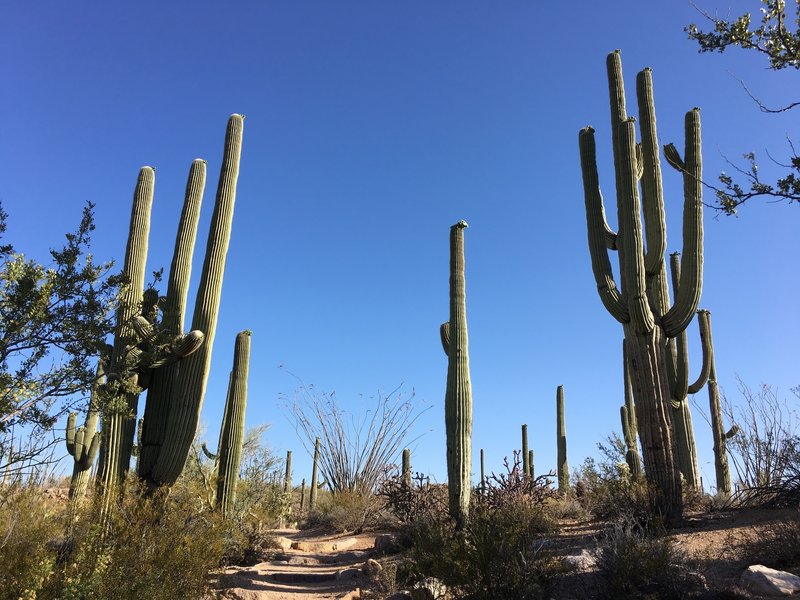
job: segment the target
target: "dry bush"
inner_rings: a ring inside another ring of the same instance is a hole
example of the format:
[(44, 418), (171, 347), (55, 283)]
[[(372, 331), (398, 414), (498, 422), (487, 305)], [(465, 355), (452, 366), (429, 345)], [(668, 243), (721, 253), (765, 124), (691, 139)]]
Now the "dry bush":
[(342, 491), (334, 493), (320, 494), (315, 509), (309, 512), (302, 524), (303, 528), (318, 528), (338, 532), (347, 532), (360, 533), (366, 530), (379, 529), (385, 522), (384, 503), (377, 495), (366, 493), (361, 493), (354, 491)]

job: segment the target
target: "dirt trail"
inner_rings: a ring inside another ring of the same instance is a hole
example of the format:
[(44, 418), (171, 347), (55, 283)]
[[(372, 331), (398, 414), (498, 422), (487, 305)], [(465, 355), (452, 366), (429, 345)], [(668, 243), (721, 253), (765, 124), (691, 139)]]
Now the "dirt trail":
[(355, 590), (366, 583), (367, 575), (362, 569), (373, 552), (376, 534), (343, 535), (333, 536), (289, 529), (274, 532), (283, 549), (272, 559), (247, 567), (231, 567), (220, 573), (216, 585), (216, 598), (238, 600), (338, 600), (344, 598), (352, 599), (360, 597)]

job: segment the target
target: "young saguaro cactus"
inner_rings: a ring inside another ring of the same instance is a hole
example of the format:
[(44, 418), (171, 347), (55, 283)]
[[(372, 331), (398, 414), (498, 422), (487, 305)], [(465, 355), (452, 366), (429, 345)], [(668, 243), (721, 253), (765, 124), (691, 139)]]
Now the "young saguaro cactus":
[(445, 399), (445, 412), (449, 507), (450, 514), (459, 526), (463, 525), (468, 517), (471, 487), (472, 392), (470, 379), (466, 311), (464, 240), (464, 229), (469, 225), (463, 220), (450, 227), (450, 319), (439, 328), (443, 345), (448, 358), (448, 366)]
[[(702, 366), (696, 382), (689, 385), (689, 367), (687, 333), (685, 329), (677, 337), (670, 339), (667, 358), (668, 378), (670, 383), (672, 410), (678, 466), (688, 487), (697, 490), (700, 486), (700, 479), (695, 441), (688, 395), (697, 393), (707, 383), (710, 370), (711, 347), (709, 338), (701, 335), (702, 357)], [(671, 275), (674, 293), (676, 293), (680, 275), (680, 253), (672, 253), (670, 257)]]
[(97, 457), (101, 440), (101, 434), (97, 430), (100, 413), (100, 404), (97, 388), (105, 383), (105, 376), (102, 358), (98, 363), (95, 382), (92, 388), (86, 419), (83, 427), (77, 428), (77, 413), (71, 413), (68, 417), (65, 438), (68, 453), (73, 457), (73, 471), (70, 483), (69, 494), (70, 503), (74, 506), (78, 506), (83, 499), (87, 490), (91, 467)]
[(523, 470), (523, 475), (530, 478), (530, 462), (529, 458), (528, 437), (528, 433), (527, 424), (523, 424), (521, 427), (522, 447), (522, 451), (521, 449), (523, 464), (522, 466)]
[[(697, 309), (701, 293), (703, 254), (701, 141), (699, 109), (690, 110), (685, 117), (685, 151), (682, 159), (673, 145), (664, 148), (668, 162), (683, 174), (684, 204), (681, 273), (674, 304), (670, 306), (665, 264), (666, 232), (661, 171), (650, 68), (637, 75), (637, 91), (641, 143), (637, 145), (635, 121), (626, 112), (620, 52), (608, 55), (607, 65), (611, 105), (611, 127), (615, 174), (619, 233), (613, 232), (607, 223), (598, 177), (594, 129), (588, 126), (579, 132), (579, 142), (585, 197), (588, 237), (593, 272), (601, 300), (611, 315), (623, 325), (646, 477), (654, 485), (653, 510), (662, 515), (668, 525), (679, 523), (683, 511), (681, 479), (675, 457), (669, 383), (667, 375), (667, 341), (685, 330)], [(618, 252), (621, 286), (615, 282), (608, 253), (610, 249)]]
[(243, 331), (237, 334), (235, 342), (233, 365), (218, 449), (218, 470), (216, 501), (216, 506), (224, 517), (231, 516), (234, 507), (243, 447), (245, 428), (245, 414), (247, 399), (247, 386), (249, 367), (251, 331)]
[(569, 471), (567, 457), (567, 447), (565, 417), (565, 406), (563, 385), (557, 387), (556, 401), (557, 405), (557, 464), (558, 489), (560, 493), (566, 493), (569, 489)]
[(314, 510), (317, 500), (318, 478), (318, 465), (320, 453), (320, 445), (321, 441), (318, 436), (315, 441), (312, 469), (312, 474), (309, 495), (309, 510)]
[(405, 448), (402, 453), (402, 464), (401, 473), (402, 479), (406, 486), (411, 486), (412, 473), (411, 472), (411, 452), (409, 448)]

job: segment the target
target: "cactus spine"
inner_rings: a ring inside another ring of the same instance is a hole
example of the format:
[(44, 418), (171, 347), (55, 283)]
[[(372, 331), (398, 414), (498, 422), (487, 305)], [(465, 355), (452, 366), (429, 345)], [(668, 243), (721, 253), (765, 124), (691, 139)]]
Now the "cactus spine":
[(318, 478), (318, 464), (320, 452), (320, 439), (318, 436), (315, 440), (314, 455), (313, 457), (312, 472), (309, 495), (309, 510), (314, 510), (317, 498)]
[(402, 478), (406, 486), (411, 486), (411, 453), (409, 448), (404, 448), (402, 455)]
[(87, 414), (84, 426), (77, 428), (77, 413), (71, 413), (68, 418), (66, 430), (66, 444), (68, 453), (73, 457), (73, 471), (69, 491), (70, 504), (73, 510), (79, 506), (85, 495), (88, 484), (91, 469), (97, 457), (100, 446), (101, 436), (97, 429), (99, 419), (100, 401), (98, 394), (98, 388), (106, 382), (102, 358), (98, 363), (95, 381), (92, 388)]
[(522, 457), (523, 463), (522, 468), (523, 472), (523, 476), (530, 477), (530, 465), (528, 443), (528, 435), (527, 424), (523, 424), (521, 427), (522, 445)]
[[(668, 366), (668, 378), (670, 383), (672, 410), (678, 465), (687, 486), (693, 489), (698, 489), (700, 480), (695, 441), (691, 415), (687, 394), (695, 394), (706, 384), (709, 375), (711, 350), (708, 339), (701, 335), (702, 355), (702, 365), (700, 373), (696, 381), (690, 385), (688, 380), (689, 368), (687, 334), (685, 329), (676, 338), (670, 339), (667, 358)], [(677, 287), (680, 280), (680, 253), (672, 253), (670, 257), (670, 262), (673, 292), (677, 294)]]
[(625, 344), (623, 339), (623, 364), (624, 396), (625, 402), (620, 408), (620, 412), (623, 435), (626, 448), (626, 453), (625, 458), (631, 474), (635, 477), (641, 475), (641, 466), (637, 443), (638, 429), (628, 364), (627, 355), (625, 348)]
[(565, 417), (565, 403), (564, 399), (563, 384), (557, 387), (556, 401), (557, 407), (557, 467), (558, 487), (559, 493), (566, 493), (569, 489), (569, 471), (567, 459), (567, 447)]
[[(666, 248), (664, 208), (651, 73), (649, 69), (640, 72), (636, 80), (642, 143), (637, 146), (635, 124), (626, 112), (620, 52), (612, 52), (607, 61), (611, 108), (611, 126), (615, 173), (619, 235), (607, 226), (597, 171), (594, 129), (589, 126), (580, 131), (579, 140), (585, 197), (588, 237), (593, 271), (601, 300), (611, 315), (623, 325), (646, 475), (654, 487), (653, 509), (664, 517), (669, 525), (681, 520), (683, 507), (680, 475), (675, 458), (669, 384), (667, 376), (667, 339), (675, 337), (685, 330), (698, 306), (702, 285), (702, 177), (699, 109), (690, 110), (685, 117), (685, 151), (682, 159), (673, 145), (664, 148), (668, 162), (683, 174), (684, 194), (682, 272), (674, 303), (670, 308), (664, 255)], [(621, 286), (616, 285), (608, 254), (609, 250), (618, 250)], [(641, 178), (641, 204), (638, 184)]]
[(701, 335), (704, 345), (708, 345), (709, 351), (709, 366), (708, 389), (711, 421), (714, 444), (714, 451), (716, 482), (717, 492), (727, 496), (731, 494), (732, 488), (730, 470), (727, 455), (727, 440), (735, 436), (739, 428), (735, 425), (726, 433), (724, 429), (720, 398), (716, 377), (715, 362), (711, 329), (711, 315), (709, 311), (702, 310), (698, 312)]
[(468, 518), (471, 487), (470, 477), (471, 467), (472, 396), (470, 379), (466, 311), (464, 243), (464, 233), (467, 223), (461, 220), (450, 228), (450, 320), (440, 328), (441, 338), (448, 357), (448, 367), (445, 397), (445, 422), (446, 426), (449, 509), (458, 526), (462, 526)]
[(233, 365), (218, 449), (218, 469), (216, 506), (224, 517), (230, 516), (234, 509), (245, 431), (245, 414), (247, 399), (247, 386), (249, 367), (251, 331), (242, 331), (236, 335)]

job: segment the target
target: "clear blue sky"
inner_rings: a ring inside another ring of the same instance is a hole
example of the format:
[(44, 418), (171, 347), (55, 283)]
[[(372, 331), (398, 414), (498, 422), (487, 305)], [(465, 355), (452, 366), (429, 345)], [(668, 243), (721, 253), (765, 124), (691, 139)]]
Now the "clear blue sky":
[[(683, 114), (694, 106), (702, 107), (705, 172), (709, 180), (749, 149), (761, 153), (764, 179), (776, 174), (763, 152), (785, 157), (800, 114), (761, 115), (736, 80), (743, 79), (769, 105), (797, 100), (797, 73), (771, 73), (761, 58), (735, 49), (722, 55), (700, 55), (681, 29), (702, 17), (684, 2), (574, 2), (566, 9), (539, 2), (151, 2), (123, 3), (42, 1), (6, 5), (0, 25), (3, 92), (0, 96), (0, 200), (10, 215), (7, 240), (40, 261), (77, 223), (85, 200), (97, 203), (94, 254), (101, 259), (123, 257), (133, 187), (141, 165), (157, 167), (149, 268), (168, 267), (189, 164), (198, 156), (209, 162), (209, 180), (196, 260), (199, 272), (228, 114), (246, 114), (241, 175), (211, 375), (202, 418), (215, 445), (237, 330), (253, 330), (247, 425), (270, 422), (269, 442), (276, 451), (295, 450), (295, 480), (310, 476), (309, 464), (281, 405), (280, 395), (291, 395), (296, 383), (279, 365), (337, 396), (353, 412), (368, 408), (364, 398), (402, 383), (428, 411), (416, 425), (413, 467), (445, 480), (443, 403), (446, 367), (437, 328), (448, 316), (448, 226), (463, 218), (471, 225), (466, 232), (467, 306), (474, 401), (474, 453), (484, 447), (491, 469), (519, 446), (520, 425), (527, 422), (539, 472), (555, 467), (555, 388), (565, 385), (569, 458), (576, 467), (618, 423), (622, 399), (621, 327), (604, 309), (596, 293), (587, 246), (576, 133), (588, 123), (597, 129), (601, 178), (607, 202), (613, 202), (605, 55), (620, 47), (632, 113), (635, 72), (653, 67), (660, 140), (683, 146)], [(798, 382), (798, 207), (753, 203), (732, 219), (706, 212), (705, 277), (701, 306), (712, 310), (719, 382), (734, 397), (736, 373), (752, 386), (771, 382), (785, 397)], [(669, 251), (680, 250), (681, 186), (679, 175), (666, 167)], [(706, 483), (714, 480), (709, 427), (695, 415), (701, 466)], [(734, 14), (759, 3), (701, 0), (701, 8)], [(698, 371), (697, 324), (690, 325), (692, 376)], [(707, 407), (705, 389), (695, 399)]]

